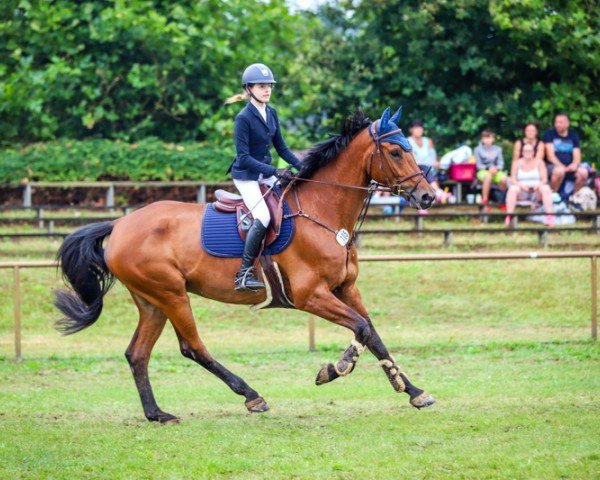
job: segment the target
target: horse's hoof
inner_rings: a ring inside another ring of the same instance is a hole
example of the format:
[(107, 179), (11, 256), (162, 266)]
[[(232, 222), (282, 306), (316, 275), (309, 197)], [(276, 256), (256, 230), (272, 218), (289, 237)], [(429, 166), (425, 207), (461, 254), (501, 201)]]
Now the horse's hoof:
[(328, 383), (340, 376), (336, 373), (334, 365), (330, 363), (321, 369), (317, 375), (315, 382), (317, 386), (322, 385)]
[(161, 419), (160, 421), (161, 425), (176, 425), (180, 424), (180, 420), (178, 417), (170, 416), (172, 418), (164, 419), (165, 420)]
[(260, 413), (268, 411), (269, 409), (268, 405), (262, 397), (257, 397), (256, 399), (245, 402), (246, 407), (250, 413)]
[(410, 404), (418, 409), (425, 408), (434, 404), (436, 399), (426, 392), (422, 392), (422, 393), (415, 397), (410, 399)]
[(159, 414), (147, 417), (148, 420), (151, 421), (160, 423), (162, 425), (170, 425), (179, 424), (180, 422), (179, 418), (164, 412), (159, 413)]

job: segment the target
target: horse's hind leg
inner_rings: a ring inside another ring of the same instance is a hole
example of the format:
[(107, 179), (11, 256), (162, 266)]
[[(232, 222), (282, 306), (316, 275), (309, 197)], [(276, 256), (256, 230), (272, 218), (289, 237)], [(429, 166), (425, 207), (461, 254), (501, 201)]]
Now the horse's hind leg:
[(246, 400), (245, 405), (249, 411), (255, 413), (268, 411), (269, 408), (265, 400), (242, 379), (231, 372), (212, 357), (199, 337), (187, 295), (186, 293), (185, 298), (181, 298), (179, 302), (172, 302), (165, 312), (173, 324), (179, 341), (181, 353), (205, 368), (226, 383), (236, 394), (244, 396)]
[(166, 315), (161, 311), (136, 294), (131, 294), (139, 310), (140, 317), (138, 326), (126, 351), (125, 355), (130, 365), (140, 397), (145, 415), (148, 420), (163, 423), (178, 423), (179, 421), (176, 417), (161, 410), (156, 403), (148, 375), (148, 365), (152, 349), (163, 330), (166, 322)]

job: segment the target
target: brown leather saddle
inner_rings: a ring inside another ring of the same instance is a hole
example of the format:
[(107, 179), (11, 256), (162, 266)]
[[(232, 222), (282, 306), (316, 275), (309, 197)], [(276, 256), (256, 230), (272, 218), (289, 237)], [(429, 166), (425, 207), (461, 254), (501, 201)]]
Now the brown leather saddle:
[[(235, 213), (237, 221), (239, 235), (245, 241), (247, 232), (252, 224), (254, 219), (249, 209), (244, 203), (241, 196), (224, 190), (215, 190), (216, 201), (214, 203), (214, 208), (218, 211), (225, 213)], [(264, 198), (270, 213), (271, 219), (265, 238), (265, 246), (268, 246), (276, 240), (280, 233), (283, 216), (283, 210), (280, 198), (275, 189), (271, 189)], [(263, 195), (269, 190), (268, 186), (260, 184), (259, 186)]]

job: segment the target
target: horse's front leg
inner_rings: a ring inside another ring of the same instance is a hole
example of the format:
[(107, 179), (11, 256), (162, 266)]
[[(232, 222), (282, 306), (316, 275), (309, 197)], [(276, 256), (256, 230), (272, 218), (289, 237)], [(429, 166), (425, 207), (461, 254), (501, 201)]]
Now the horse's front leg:
[(352, 372), (360, 355), (364, 351), (370, 332), (371, 327), (365, 318), (335, 296), (326, 286), (322, 285), (315, 290), (308, 292), (304, 295), (295, 295), (295, 307), (347, 328), (353, 331), (355, 338), (336, 363), (331, 363), (323, 367), (317, 375), (316, 384), (321, 385), (329, 382), (341, 376), (345, 376)]
[(369, 349), (377, 358), (387, 377), (395, 391), (400, 392), (406, 392), (410, 397), (410, 403), (418, 409), (426, 407), (435, 403), (435, 399), (426, 392), (412, 384), (408, 379), (407, 375), (401, 371), (394, 358), (388, 351), (372, 323), (364, 306), (358, 289), (354, 283), (343, 285), (336, 293), (338, 298), (361, 316), (366, 321), (369, 326), (369, 334), (366, 340), (366, 345)]

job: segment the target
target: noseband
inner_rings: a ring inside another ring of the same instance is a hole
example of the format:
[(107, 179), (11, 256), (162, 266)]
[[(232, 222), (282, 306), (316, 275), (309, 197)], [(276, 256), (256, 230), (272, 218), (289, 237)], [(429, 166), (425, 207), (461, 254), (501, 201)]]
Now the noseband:
[[(376, 152), (379, 158), (379, 167), (385, 178), (386, 184), (384, 186), (388, 188), (393, 195), (404, 196), (407, 200), (414, 198), (413, 194), (418, 187), (420, 183), (425, 176), (421, 169), (418, 171), (400, 178), (396, 178), (393, 173), (393, 169), (388, 159), (386, 163), (389, 169), (392, 173), (392, 178), (395, 178), (395, 181), (390, 180), (383, 165), (383, 159), (384, 155), (381, 151), (381, 144), (384, 140), (397, 134), (402, 133), (401, 129), (396, 129), (378, 136), (377, 129), (378, 121), (372, 123), (368, 130), (371, 137), (377, 148), (372, 152), (367, 174), (371, 179), (371, 170), (374, 157)], [(402, 184), (415, 177), (420, 177), (414, 186), (409, 190), (404, 189)]]

